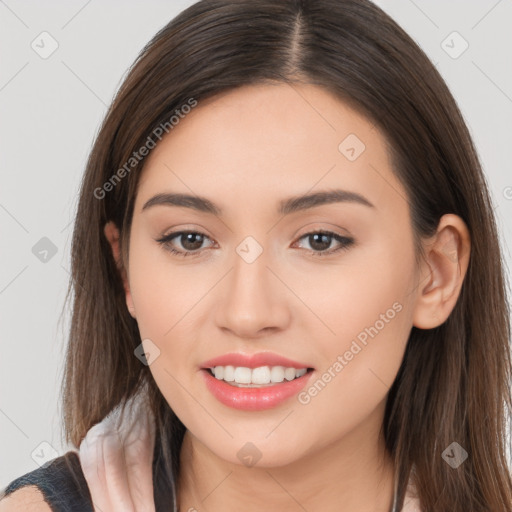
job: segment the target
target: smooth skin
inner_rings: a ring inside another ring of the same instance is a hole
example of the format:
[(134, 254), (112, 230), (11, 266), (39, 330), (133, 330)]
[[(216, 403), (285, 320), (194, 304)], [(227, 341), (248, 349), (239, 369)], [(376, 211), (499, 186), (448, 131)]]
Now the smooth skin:
[[(442, 217), (435, 236), (423, 241), (427, 259), (416, 266), (407, 194), (392, 171), (383, 134), (366, 119), (330, 93), (315, 85), (249, 85), (202, 102), (151, 151), (140, 179), (133, 216), (128, 261), (121, 262), (118, 230), (112, 222), (104, 227), (125, 284), (127, 309), (138, 323), (142, 341), (148, 339), (161, 351), (149, 368), (164, 397), (187, 428), (182, 448), (178, 503), (181, 511), (315, 511), (389, 512), (393, 496), (393, 464), (386, 452), (380, 431), (388, 392), (398, 372), (412, 325), (426, 330), (444, 323), (455, 306), (469, 262), (470, 242), (468, 230), (461, 218), (451, 213)], [(320, 378), (349, 349), (356, 336), (373, 325), (397, 302), (402, 308), (307, 405), (293, 397), (278, 407), (263, 411), (240, 411), (221, 404), (206, 388), (199, 368), (203, 361), (228, 352), (254, 353), (267, 350), (314, 366), (308, 387)], [(353, 202), (331, 203), (283, 215), (276, 210), (283, 199), (339, 188), (362, 195), (373, 207)], [(206, 197), (223, 211), (217, 215), (180, 206), (156, 205), (143, 210), (143, 205), (156, 194), (172, 192)], [(352, 133), (366, 145), (364, 151), (352, 162), (337, 147)], [(247, 236), (253, 237), (264, 251), (249, 264), (235, 250)], [(250, 441), (262, 455), (253, 467), (243, 466), (236, 453)], [(178, 230), (204, 233), (195, 246), (179, 235), (164, 246), (156, 240)], [(339, 251), (320, 256), (343, 245), (331, 236), (320, 243), (309, 235), (327, 230), (354, 241)], [(170, 253), (169, 247), (192, 254), (182, 257)]]
[(21, 511), (26, 512), (51, 512), (51, 508), (44, 500), (42, 492), (35, 485), (31, 485), (19, 489), (7, 497), (0, 500), (0, 512), (17, 512)]

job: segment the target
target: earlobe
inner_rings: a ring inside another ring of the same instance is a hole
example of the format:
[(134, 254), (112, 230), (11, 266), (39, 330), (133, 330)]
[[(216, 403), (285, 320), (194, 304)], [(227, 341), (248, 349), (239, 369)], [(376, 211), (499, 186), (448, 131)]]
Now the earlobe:
[(113, 221), (108, 221), (104, 227), (104, 233), (111, 247), (112, 253), (121, 277), (125, 291), (126, 305), (132, 317), (135, 318), (135, 310), (125, 267), (124, 267), (121, 256), (120, 243), (119, 244), (120, 239), (119, 230)]
[(437, 327), (446, 321), (456, 304), (469, 263), (470, 249), (470, 236), (466, 224), (459, 216), (452, 214), (446, 214), (440, 220), (436, 234), (425, 246), (425, 260), (422, 266), (422, 275), (426, 277), (420, 283), (417, 290), (417, 299), (413, 319), (413, 326), (423, 329), (429, 329)]

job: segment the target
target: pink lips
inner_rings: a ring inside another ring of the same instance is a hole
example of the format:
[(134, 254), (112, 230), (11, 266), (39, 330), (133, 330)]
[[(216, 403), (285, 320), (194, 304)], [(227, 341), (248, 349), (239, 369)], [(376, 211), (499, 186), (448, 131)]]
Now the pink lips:
[(269, 409), (277, 406), (296, 394), (304, 387), (314, 373), (310, 370), (304, 375), (291, 381), (285, 381), (255, 388), (243, 387), (237, 387), (215, 377), (210, 373), (209, 368), (217, 366), (241, 366), (251, 368), (256, 368), (262, 366), (277, 366), (292, 367), (297, 369), (306, 368), (311, 368), (310, 364), (302, 363), (268, 352), (264, 352), (252, 355), (247, 355), (239, 353), (230, 353), (204, 362), (201, 366), (201, 373), (205, 380), (206, 387), (218, 401), (225, 405), (236, 409), (256, 411)]

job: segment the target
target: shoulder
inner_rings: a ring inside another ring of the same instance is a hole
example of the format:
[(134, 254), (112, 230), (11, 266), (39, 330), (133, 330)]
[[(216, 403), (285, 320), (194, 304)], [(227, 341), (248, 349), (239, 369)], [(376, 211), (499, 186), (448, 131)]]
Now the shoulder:
[(2, 499), (0, 497), (0, 512), (14, 512), (23, 510), (25, 512), (51, 512), (51, 509), (48, 503), (44, 500), (44, 497), (40, 489), (34, 485), (30, 485), (19, 489), (10, 494), (6, 497)]
[(65, 512), (70, 511), (93, 512), (91, 496), (81, 466), (77, 452), (69, 451), (65, 455), (55, 458), (39, 468), (17, 478), (10, 483), (0, 493), (0, 512), (22, 509), (27, 501), (28, 506), (37, 508), (25, 508), (24, 512), (33, 510), (44, 512), (52, 511)]

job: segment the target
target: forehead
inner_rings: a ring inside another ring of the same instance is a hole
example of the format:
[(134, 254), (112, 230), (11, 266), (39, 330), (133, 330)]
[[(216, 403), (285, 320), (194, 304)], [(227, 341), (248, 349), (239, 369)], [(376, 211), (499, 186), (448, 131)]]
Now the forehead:
[(371, 190), (374, 196), (384, 197), (388, 194), (396, 195), (401, 186), (392, 172), (385, 138), (371, 122), (337, 97), (319, 86), (304, 84), (247, 85), (201, 102), (179, 121), (148, 156), (139, 182), (137, 202), (138, 208), (153, 194), (167, 190), (224, 198), (245, 196), (246, 206), (260, 204), (263, 196), (269, 200), (274, 196), (302, 194), (314, 188), (343, 188), (356, 191)]

